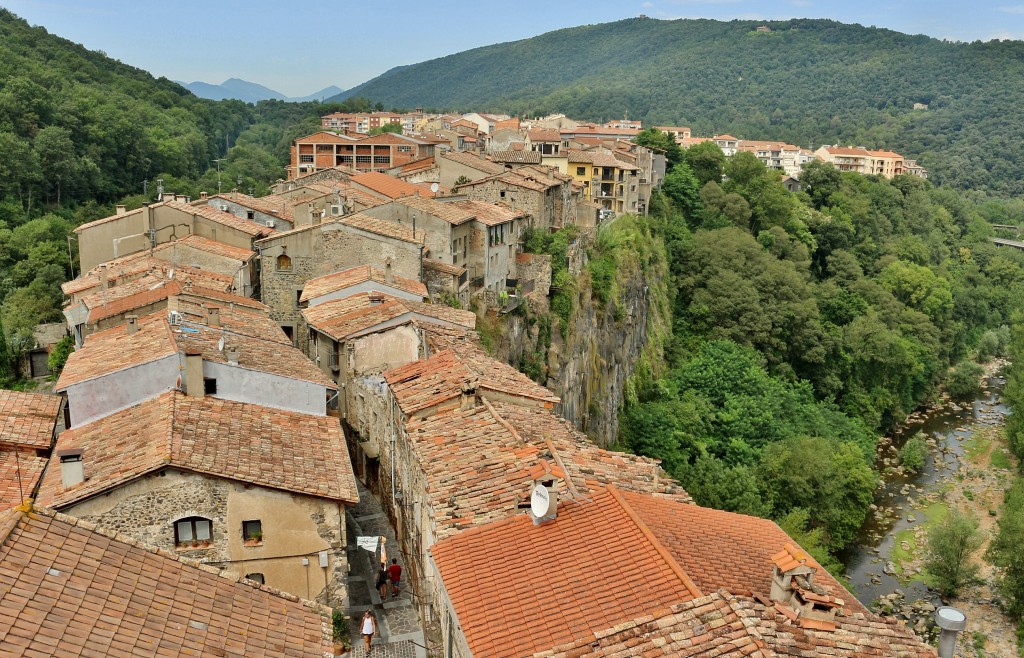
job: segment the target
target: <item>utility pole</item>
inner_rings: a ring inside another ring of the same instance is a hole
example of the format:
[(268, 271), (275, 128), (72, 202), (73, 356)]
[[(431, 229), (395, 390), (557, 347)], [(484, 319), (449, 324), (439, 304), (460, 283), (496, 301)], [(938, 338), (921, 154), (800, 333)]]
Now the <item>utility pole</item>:
[(225, 158), (212, 160), (217, 163), (218, 179), (218, 196), (221, 192), (221, 178), (220, 163), (227, 159)]
[(77, 239), (73, 236), (69, 235), (68, 234), (67, 239), (69, 258), (69, 263), (71, 270), (71, 278), (74, 279), (75, 278), (73, 258), (72, 251), (71, 241)]

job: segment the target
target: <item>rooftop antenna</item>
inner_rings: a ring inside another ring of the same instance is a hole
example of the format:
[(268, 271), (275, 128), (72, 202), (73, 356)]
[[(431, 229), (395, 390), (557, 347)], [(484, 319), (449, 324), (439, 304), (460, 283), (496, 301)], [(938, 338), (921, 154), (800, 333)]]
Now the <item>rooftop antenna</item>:
[(163, 183), (163, 179), (157, 179), (157, 201), (161, 201), (163, 198), (163, 190), (164, 192)]
[(221, 194), (221, 176), (220, 163), (226, 160), (226, 158), (220, 158), (212, 160), (217, 164), (218, 182), (218, 195)]

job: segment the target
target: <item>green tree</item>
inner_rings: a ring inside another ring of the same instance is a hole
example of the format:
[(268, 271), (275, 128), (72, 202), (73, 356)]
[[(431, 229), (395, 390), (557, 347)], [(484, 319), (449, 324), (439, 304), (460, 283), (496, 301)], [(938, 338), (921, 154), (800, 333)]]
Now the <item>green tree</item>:
[(966, 585), (975, 579), (980, 567), (972, 558), (973, 553), (983, 544), (984, 538), (979, 528), (979, 521), (974, 515), (952, 508), (943, 523), (932, 528), (928, 535), (928, 550), (924, 568), (930, 578), (930, 584), (946, 597), (955, 596)]
[(665, 176), (661, 188), (662, 192), (671, 200), (673, 207), (682, 212), (691, 224), (698, 219), (701, 208), (698, 182), (687, 164), (681, 163)]
[(1024, 619), (1024, 548), (1024, 482), (1024, 478), (1017, 478), (1005, 496), (998, 523), (998, 531), (986, 552), (986, 556), (992, 563), (1001, 568), (1000, 584), (999, 589), (1004, 598), (1006, 610), (1017, 620)]
[(823, 162), (819, 160), (813, 160), (803, 165), (800, 180), (803, 190), (808, 193), (815, 208), (820, 209), (828, 205), (832, 194), (839, 190), (841, 181), (840, 173), (832, 164)]
[(663, 154), (666, 158), (666, 167), (667, 171), (672, 171), (678, 163), (682, 162), (683, 154), (682, 150), (672, 135), (661, 131), (656, 128), (649, 128), (640, 132), (633, 140), (636, 144), (647, 147)]
[(4, 329), (2, 312), (0, 315), (0, 387), (7, 387), (15, 380), (16, 376), (14, 365), (14, 358), (8, 343), (7, 335)]
[(948, 374), (946, 389), (951, 396), (959, 398), (967, 398), (975, 396), (980, 392), (981, 388), (979, 380), (984, 373), (984, 367), (970, 360), (964, 360), (957, 364), (955, 368)]
[(384, 133), (402, 134), (403, 130), (401, 124), (393, 123), (388, 123), (371, 129), (370, 129), (368, 135), (373, 136)]
[(928, 455), (927, 444), (919, 435), (915, 435), (906, 441), (899, 451), (900, 464), (908, 471), (913, 472), (920, 471)]
[(683, 158), (696, 177), (700, 188), (711, 182), (718, 184), (722, 182), (726, 160), (724, 153), (718, 145), (711, 141), (706, 141), (686, 149), (683, 154)]
[(810, 527), (823, 529), (825, 544), (832, 550), (841, 549), (853, 541), (867, 514), (868, 506), (872, 500), (876, 479), (862, 449), (856, 445), (818, 437), (802, 436), (767, 446), (761, 463), (757, 468), (757, 473), (776, 519), (798, 509), (808, 510), (811, 520)]
[(59, 375), (71, 353), (74, 351), (75, 342), (73, 336), (69, 335), (65, 335), (62, 339), (55, 344), (48, 357), (48, 366), (51, 373), (55, 375)]

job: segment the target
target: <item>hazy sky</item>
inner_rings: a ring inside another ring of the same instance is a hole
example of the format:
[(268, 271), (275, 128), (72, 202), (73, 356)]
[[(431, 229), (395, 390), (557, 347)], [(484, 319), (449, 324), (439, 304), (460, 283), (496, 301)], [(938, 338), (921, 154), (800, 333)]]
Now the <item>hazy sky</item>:
[(656, 18), (783, 19), (798, 17), (825, 18), (954, 40), (1024, 39), (1024, 0), (587, 0), (523, 0), (508, 2), (447, 0), (334, 1), (185, 0), (0, 0), (0, 4), (35, 25), (157, 75), (188, 82), (196, 80), (218, 83), (232, 76), (254, 81), (291, 96), (306, 95), (333, 84), (349, 89), (397, 65), (411, 64), (484, 45), (521, 39), (564, 27), (613, 21), (643, 14)]

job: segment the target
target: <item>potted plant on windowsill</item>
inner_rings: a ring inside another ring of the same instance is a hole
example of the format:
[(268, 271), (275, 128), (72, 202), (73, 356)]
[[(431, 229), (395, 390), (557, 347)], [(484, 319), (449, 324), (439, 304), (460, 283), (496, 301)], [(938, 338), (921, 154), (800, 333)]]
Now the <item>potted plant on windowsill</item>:
[(263, 542), (263, 537), (262, 532), (255, 532), (245, 539), (244, 544), (246, 546), (260, 546)]

